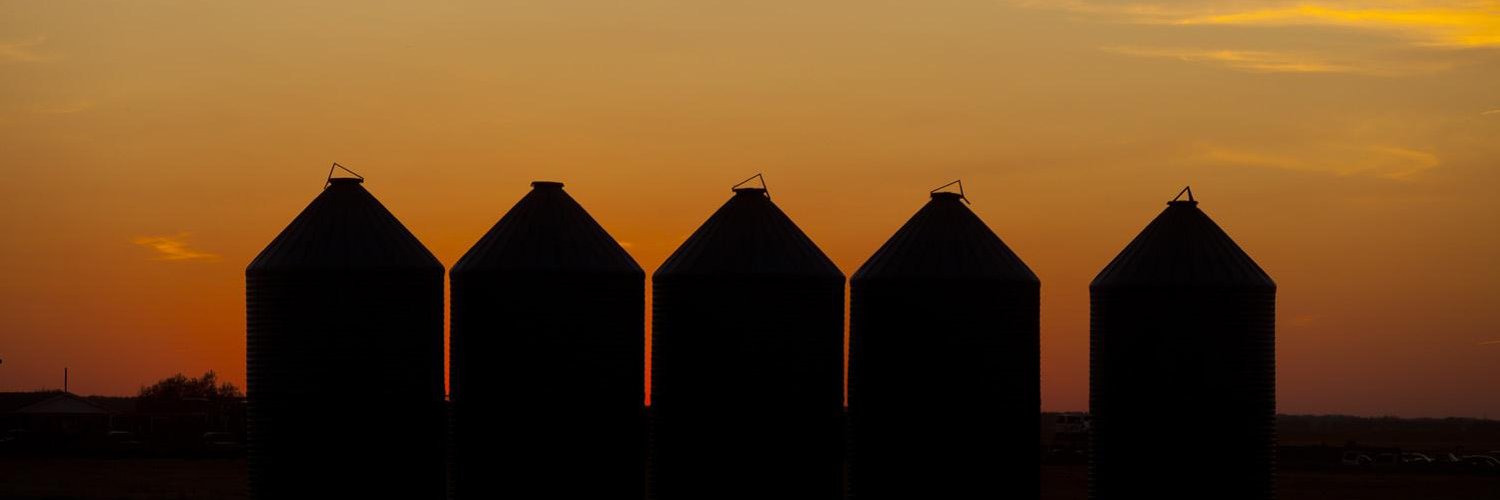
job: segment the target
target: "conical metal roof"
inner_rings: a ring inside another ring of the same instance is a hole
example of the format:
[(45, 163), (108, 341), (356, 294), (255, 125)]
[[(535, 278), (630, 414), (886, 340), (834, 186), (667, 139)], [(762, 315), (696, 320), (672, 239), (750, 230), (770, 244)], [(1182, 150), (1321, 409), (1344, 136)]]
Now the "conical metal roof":
[(538, 181), (532, 183), (533, 189), (496, 223), (451, 269), (454, 274), (474, 272), (574, 272), (643, 274), (643, 270), (615, 239), (591, 217), (585, 209), (563, 190), (563, 183)]
[(904, 278), (970, 279), (1039, 283), (1035, 274), (981, 219), (962, 203), (960, 193), (934, 192), (927, 204), (915, 214), (856, 271), (852, 280)]
[(1198, 208), (1196, 201), (1174, 200), (1124, 249), (1093, 280), (1090, 287), (1153, 286), (1194, 286), (1275, 288), (1276, 284), (1268, 274), (1223, 231), (1208, 215)]
[(843, 273), (769, 198), (764, 188), (736, 188), (733, 195), (668, 258), (655, 273), (655, 277), (706, 275), (778, 275), (844, 277)]
[(442, 268), (440, 261), (375, 198), (361, 186), (361, 178), (332, 178), (323, 191), (248, 265), (247, 272), (296, 269), (347, 269)]

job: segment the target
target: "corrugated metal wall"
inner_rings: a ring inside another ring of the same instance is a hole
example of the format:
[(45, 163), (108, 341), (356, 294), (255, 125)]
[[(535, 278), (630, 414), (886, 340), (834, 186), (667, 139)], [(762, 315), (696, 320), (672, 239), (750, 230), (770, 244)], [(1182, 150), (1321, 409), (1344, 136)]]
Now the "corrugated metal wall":
[[(525, 496), (541, 490), (557, 497), (693, 499), (836, 499), (844, 493), (845, 443), (842, 395), (844, 275), (761, 189), (739, 189), (654, 273), (653, 439), (646, 462), (642, 384), (644, 275), (639, 266), (557, 183), (538, 184), (463, 257), (453, 270), (453, 411), (457, 494), (462, 497)], [(442, 497), (444, 489), (442, 266), (356, 179), (335, 179), (246, 269), (251, 486), (255, 498)], [(1039, 284), (1031, 270), (953, 194), (938, 193), (857, 272), (853, 284), (850, 385), (853, 493), (861, 498), (1034, 497), (1038, 494)], [(1094, 279), (1091, 289), (1091, 497), (1103, 500), (1143, 497), (1267, 499), (1273, 497), (1276, 283), (1192, 201), (1173, 201)]]
[(653, 277), (653, 349), (654, 475), (653, 494), (662, 500), (735, 499), (836, 499), (841, 495), (842, 446), (841, 425), (844, 275), (760, 189), (740, 189), (662, 265)]
[(849, 407), (851, 423), (851, 496), (862, 499), (960, 498), (1036, 498), (1039, 493), (1039, 430), (1035, 422), (1040, 411), (1039, 348), (1039, 281), (1029, 268), (953, 192), (936, 194), (855, 273), (852, 283)]
[(1090, 497), (1101, 500), (1145, 498), (1182, 499), (1192, 498), (1265, 499), (1274, 497), (1275, 333), (1275, 282), (1191, 201), (1175, 201), (1099, 274), (1091, 286), (1091, 336), (1090, 403), (1093, 420)]
[(444, 493), (443, 406), (443, 267), (384, 207), (353, 179), (335, 179), (246, 269), (247, 321), (247, 385), (252, 496), (259, 499), (337, 498), (440, 498)]
[(638, 499), (644, 496), (645, 439), (644, 418), (644, 273), (634, 260), (558, 183), (538, 182), (452, 269), (452, 395), (454, 406), (455, 498), (563, 498)]

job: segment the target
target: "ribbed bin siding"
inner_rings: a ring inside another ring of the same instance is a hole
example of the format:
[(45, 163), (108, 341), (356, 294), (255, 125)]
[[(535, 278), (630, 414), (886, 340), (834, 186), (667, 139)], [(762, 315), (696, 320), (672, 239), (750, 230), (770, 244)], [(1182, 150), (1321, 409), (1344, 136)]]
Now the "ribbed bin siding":
[(1257, 500), (1274, 498), (1275, 402), (1275, 282), (1192, 202), (1173, 202), (1091, 285), (1090, 405), (1093, 416), (1090, 497), (1099, 500), (1146, 498), (1175, 499), (1215, 498)]
[(452, 394), (454, 402), (455, 498), (641, 499), (645, 494), (646, 429), (644, 423), (644, 273), (623, 248), (556, 183), (538, 182), (454, 267), (452, 274)]
[(443, 270), (441, 264), (356, 182), (335, 180), (247, 269), (247, 378), (250, 484), (253, 499), (395, 498), (438, 499), (444, 496), (443, 321)]
[(644, 285), (641, 276), (570, 278), (563, 277), (490, 279), (484, 276), (454, 274), (452, 295), (455, 498), (495, 498), (508, 496), (567, 499), (576, 498), (640, 499), (644, 492), (645, 430), (642, 424), (644, 361)]
[(1039, 432), (1036, 423), (1040, 409), (1036, 290), (973, 290), (913, 283), (905, 286), (892, 282), (857, 286), (852, 291), (851, 336), (849, 404), (852, 429), (851, 495), (861, 499), (930, 498), (1036, 498), (1038, 491), (1038, 460)]
[(842, 368), (844, 277), (831, 262), (760, 190), (737, 190), (736, 195), (676, 251), (654, 276), (652, 395), (654, 422), (653, 494), (660, 500), (739, 499), (838, 499), (843, 491)]
[(1039, 350), (1039, 281), (1026, 265), (954, 195), (939, 192), (854, 275), (851, 284), (849, 407), (852, 434), (850, 494), (859, 499), (1037, 498), (1039, 493), (1039, 430), (1036, 423), (1040, 409)]
[(654, 282), (653, 404), (656, 420), (656, 499), (723, 498), (837, 499), (842, 488), (842, 283), (786, 280), (759, 282), (711, 283), (682, 280), (658, 280)]

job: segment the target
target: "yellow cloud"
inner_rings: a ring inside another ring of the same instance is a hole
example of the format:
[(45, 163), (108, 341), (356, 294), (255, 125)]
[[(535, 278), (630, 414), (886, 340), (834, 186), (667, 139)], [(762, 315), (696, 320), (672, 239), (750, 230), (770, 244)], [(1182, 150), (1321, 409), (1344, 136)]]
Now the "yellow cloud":
[(1277, 3), (1272, 6), (1250, 7), (1241, 2), (1205, 1), (1176, 4), (1142, 3), (1108, 3), (1096, 1), (1041, 1), (1019, 0), (1012, 3), (1028, 7), (1058, 9), (1090, 15), (1115, 18), (1131, 23), (1181, 25), (1289, 26), (1320, 26), (1343, 27), (1389, 32), (1414, 41), (1417, 45), (1463, 47), (1500, 47), (1500, 0), (1464, 1), (1365, 0)]
[(132, 239), (133, 243), (153, 249), (158, 253), (154, 260), (175, 261), (202, 260), (217, 260), (220, 256), (190, 248), (186, 242), (187, 233), (181, 233), (175, 236), (142, 236)]
[(31, 40), (15, 42), (0, 42), (0, 63), (13, 62), (35, 62), (48, 60), (51, 57), (36, 52), (34, 48), (41, 45), (46, 41), (45, 37), (38, 37)]
[(1172, 24), (1191, 25), (1238, 25), (1261, 26), (1313, 25), (1339, 26), (1390, 31), (1402, 34), (1427, 45), (1478, 47), (1489, 46), (1500, 46), (1500, 2), (1462, 2), (1438, 6), (1416, 2), (1351, 2), (1335, 5), (1309, 3), (1286, 7), (1224, 12), (1184, 17), (1173, 20)]
[(1436, 156), (1430, 153), (1392, 146), (1377, 145), (1369, 146), (1332, 146), (1309, 149), (1292, 153), (1268, 153), (1212, 145), (1203, 147), (1197, 160), (1211, 163), (1230, 164), (1332, 174), (1344, 176), (1357, 175), (1366, 175), (1395, 180), (1408, 180), (1421, 173), (1439, 166), (1441, 162)]

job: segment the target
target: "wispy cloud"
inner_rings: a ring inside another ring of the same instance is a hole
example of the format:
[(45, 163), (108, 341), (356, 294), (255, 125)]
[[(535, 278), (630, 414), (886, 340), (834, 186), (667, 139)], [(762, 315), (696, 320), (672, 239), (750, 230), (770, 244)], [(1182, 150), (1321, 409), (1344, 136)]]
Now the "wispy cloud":
[(1500, 109), (1493, 109), (1482, 112), (1481, 115), (1500, 115)]
[(1354, 175), (1367, 175), (1393, 180), (1408, 180), (1441, 164), (1439, 158), (1430, 153), (1399, 147), (1379, 145), (1367, 146), (1332, 146), (1289, 153), (1266, 152), (1211, 145), (1203, 147), (1198, 160), (1203, 162), (1261, 167), (1349, 176)]
[(193, 260), (206, 261), (218, 260), (218, 255), (191, 248), (186, 240), (190, 233), (180, 233), (174, 236), (143, 236), (137, 237), (132, 240), (135, 244), (150, 248), (156, 252), (154, 260), (171, 261), (189, 261)]
[[(1183, 38), (1163, 45), (1160, 37), (1153, 37), (1152, 47), (1121, 44), (1102, 47), (1109, 52), (1139, 57), (1168, 58), (1244, 72), (1304, 74), (1341, 74), (1394, 77), (1433, 73), (1491, 61), (1496, 52), (1452, 49), (1500, 49), (1500, 0), (1333, 0), (1248, 2), (1241, 0), (1146, 1), (1070, 0), (1009, 0), (1011, 4), (1026, 8), (1062, 11), (1088, 21), (1154, 26)], [(1307, 37), (1261, 38), (1259, 43), (1243, 35), (1246, 29), (1266, 30), (1287, 27), (1350, 31), (1377, 34), (1354, 41), (1310, 42)]]
[(1034, 8), (1059, 9), (1117, 21), (1144, 24), (1184, 25), (1279, 26), (1323, 26), (1359, 29), (1389, 33), (1423, 46), (1500, 47), (1500, 2), (1489, 0), (1367, 0), (1275, 2), (1250, 5), (1245, 2), (1215, 0), (1175, 3), (1112, 2), (1081, 0), (1042, 1), (1036, 0), (1016, 0), (1011, 3)]
[(1347, 73), (1366, 72), (1366, 69), (1351, 65), (1333, 63), (1304, 55), (1280, 52), (1235, 50), (1217, 50), (1185, 48), (1137, 47), (1104, 47), (1104, 50), (1120, 54), (1139, 57), (1176, 59), (1181, 61), (1210, 63), (1243, 71), (1269, 73)]
[(1171, 59), (1192, 63), (1207, 64), (1245, 72), (1264, 73), (1321, 74), (1354, 74), (1393, 77), (1441, 71), (1454, 67), (1452, 62), (1442, 60), (1414, 59), (1373, 58), (1366, 56), (1346, 56), (1339, 58), (1324, 57), (1305, 52), (1158, 47), (1109, 46), (1102, 49), (1118, 54), (1136, 57)]
[(0, 63), (33, 62), (45, 61), (51, 59), (50, 55), (40, 53), (36, 49), (47, 41), (45, 37), (39, 37), (23, 41), (0, 42)]
[(1422, 45), (1469, 47), (1500, 47), (1500, 2), (1430, 2), (1394, 1), (1353, 1), (1349, 2), (1316, 2), (1268, 8), (1229, 9), (1198, 15), (1187, 15), (1170, 21), (1174, 24), (1198, 25), (1291, 26), (1296, 25), (1333, 26), (1385, 31), (1400, 35)]
[(1294, 326), (1308, 326), (1317, 323), (1317, 317), (1309, 314), (1298, 314), (1291, 317), (1290, 324)]
[(42, 114), (72, 114), (86, 111), (93, 108), (95, 104), (91, 101), (83, 100), (50, 105), (36, 106), (35, 111)]
[(1488, 341), (1483, 341), (1478, 343), (1477, 345), (1500, 345), (1500, 340), (1492, 340)]

